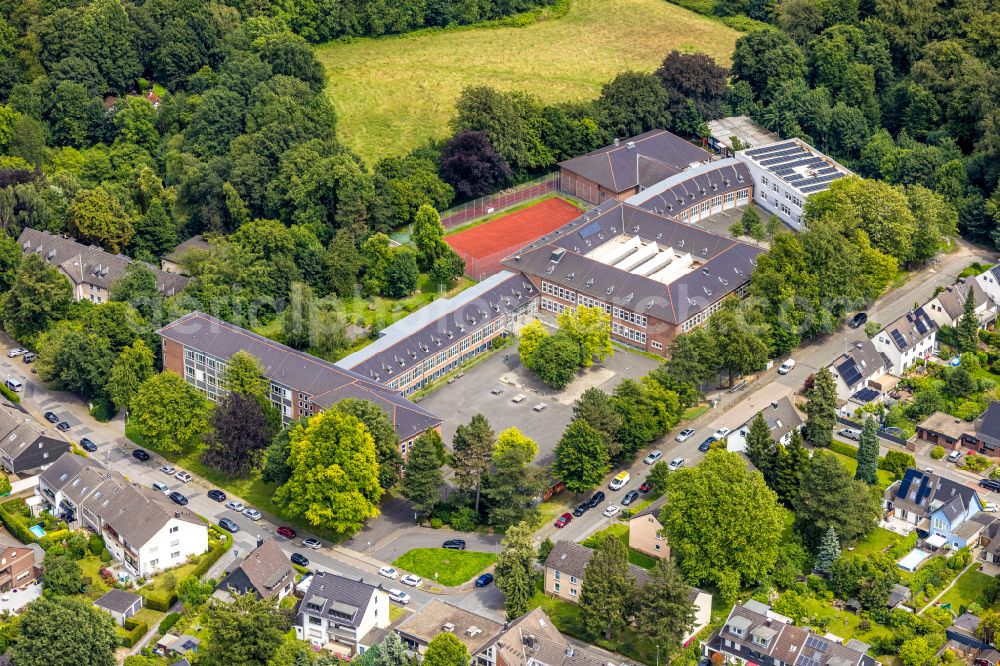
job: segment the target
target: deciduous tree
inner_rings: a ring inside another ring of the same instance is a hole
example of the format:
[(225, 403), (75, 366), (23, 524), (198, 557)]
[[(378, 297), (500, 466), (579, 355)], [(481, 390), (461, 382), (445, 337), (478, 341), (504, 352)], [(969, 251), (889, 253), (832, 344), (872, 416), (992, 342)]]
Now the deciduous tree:
[(241, 594), (228, 604), (211, 600), (203, 613), (204, 621), (210, 637), (202, 646), (197, 661), (212, 666), (254, 666), (267, 664), (277, 648), (282, 642), (282, 636), (289, 626), (286, 617), (276, 607), (275, 599), (261, 599), (253, 594)]
[(66, 555), (55, 556), (46, 554), (43, 564), (44, 572), (44, 592), (46, 597), (53, 597), (68, 596), (78, 594), (83, 586), (82, 571), (79, 565), (70, 557)]
[(73, 301), (72, 290), (68, 280), (55, 269), (45, 264), (44, 260), (35, 252), (24, 257), (18, 268), (13, 286), (3, 297), (2, 308), (4, 324), (7, 331), (20, 340), (35, 335), (47, 329), (53, 322), (63, 318)]
[(457, 196), (462, 199), (479, 197), (492, 192), (511, 178), (511, 170), (505, 159), (492, 147), (487, 131), (465, 131), (457, 134), (448, 142), (442, 151), (440, 162), (440, 172), (443, 179), (454, 187)]
[(110, 194), (106, 188), (100, 186), (91, 190), (81, 190), (73, 199), (69, 206), (70, 220), (81, 237), (100, 245), (112, 253), (117, 253), (130, 242), (135, 231), (130, 218), (118, 199)]
[(150, 377), (143, 382), (131, 403), (131, 415), (145, 437), (161, 452), (178, 452), (207, 430), (211, 408), (204, 396), (177, 374), (168, 370)]
[(521, 329), (519, 334), (520, 338), (519, 345), (519, 356), (523, 365), (529, 369), (533, 368), (538, 349), (542, 341), (549, 336), (548, 332), (540, 321), (535, 318)]
[(793, 503), (796, 516), (796, 524), (807, 546), (816, 550), (828, 528), (834, 526), (842, 541), (851, 542), (869, 532), (875, 525), (880, 514), (880, 502), (875, 493), (867, 484), (854, 480), (844, 466), (833, 455), (817, 453), (802, 478), (799, 491)]
[(26, 607), (20, 617), (18, 635), (11, 646), (11, 655), (20, 666), (77, 666), (84, 663), (93, 666), (114, 666), (114, 653), (120, 642), (110, 615), (93, 607), (89, 602), (72, 597), (63, 597), (54, 599), (42, 598), (33, 602)]
[[(483, 494), (487, 501), (490, 525), (503, 529), (523, 521), (533, 521), (538, 512), (534, 506), (545, 487), (546, 477), (544, 470), (531, 463), (537, 451), (537, 445), (514, 429), (509, 429), (500, 434), (492, 456), (493, 470), (483, 488)], [(510, 440), (503, 444), (504, 439)]]
[(615, 353), (610, 337), (611, 327), (610, 315), (599, 307), (590, 307), (581, 305), (574, 309), (568, 309), (558, 314), (557, 321), (560, 332), (564, 333), (579, 345), (581, 352), (581, 364), (584, 368), (592, 366), (594, 356), (601, 361)]
[(263, 368), (259, 360), (248, 352), (241, 350), (231, 356), (223, 372), (223, 384), (225, 389), (231, 392), (238, 393), (251, 397), (263, 405), (269, 405), (268, 382), (265, 378)]
[(600, 433), (583, 420), (575, 419), (569, 424), (556, 447), (553, 471), (557, 477), (564, 482), (568, 490), (575, 493), (588, 491), (599, 485), (610, 468), (610, 456), (604, 439)]
[(431, 639), (423, 656), (423, 663), (427, 666), (467, 666), (469, 659), (468, 651), (464, 644), (453, 634), (448, 632), (441, 632)]
[(626, 71), (619, 74), (613, 79), (602, 86), (601, 94), (596, 102), (602, 126), (611, 135), (622, 138), (629, 137), (654, 129), (669, 127), (671, 118), (669, 97), (657, 76), (653, 74), (631, 71)]
[(555, 389), (561, 390), (572, 380), (579, 370), (582, 356), (579, 344), (568, 335), (561, 331), (541, 339), (532, 359), (531, 368), (542, 382)]
[(395, 485), (399, 480), (404, 462), (399, 451), (399, 437), (387, 415), (379, 406), (370, 401), (348, 398), (337, 403), (336, 408), (345, 413), (353, 415), (363, 423), (374, 439), (376, 450), (376, 458), (379, 468), (379, 482), (382, 488), (387, 490)]
[(261, 465), (265, 451), (275, 436), (274, 424), (258, 401), (251, 396), (235, 392), (231, 392), (219, 399), (212, 411), (209, 433), (206, 437), (206, 446), (201, 456), (204, 463), (230, 477), (243, 477)]
[(138, 393), (141, 386), (154, 372), (154, 360), (152, 352), (141, 339), (137, 339), (120, 353), (111, 367), (106, 389), (116, 408), (120, 410), (128, 410), (132, 401)]

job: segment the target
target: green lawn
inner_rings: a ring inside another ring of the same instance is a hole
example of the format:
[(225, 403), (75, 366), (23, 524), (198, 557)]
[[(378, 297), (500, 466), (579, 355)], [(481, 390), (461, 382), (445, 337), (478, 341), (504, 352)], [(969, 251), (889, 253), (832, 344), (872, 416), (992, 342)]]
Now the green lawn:
[(734, 43), (740, 33), (716, 22), (660, 0), (571, 0), (568, 13), (559, 19), (542, 20), (525, 27), (488, 27), (440, 31), (425, 31), (415, 34), (331, 43), (317, 48), (317, 56), (328, 72), (327, 91), (338, 113), (338, 136), (370, 163), (386, 156), (402, 154), (432, 138), (445, 138), (458, 94), (465, 86), (486, 84), (505, 90), (524, 90), (549, 103), (595, 99), (604, 83), (623, 70), (653, 71), (670, 50), (702, 51), (728, 66)]
[(593, 534), (584, 541), (583, 545), (593, 548), (597, 546), (600, 540), (609, 535), (613, 536), (624, 544), (628, 553), (628, 559), (630, 563), (649, 570), (655, 566), (657, 559), (634, 550), (628, 548), (629, 534), (628, 522), (620, 522)]
[(417, 548), (409, 551), (396, 559), (393, 565), (421, 576), (429, 582), (435, 581), (443, 586), (457, 586), (470, 580), (496, 561), (496, 554), (471, 551), (464, 551), (440, 548)]
[(836, 609), (826, 601), (813, 598), (806, 598), (804, 604), (808, 613), (817, 620), (829, 619), (825, 630), (847, 640), (854, 638), (870, 644), (876, 637), (889, 637), (892, 633), (891, 629), (873, 622), (870, 629), (866, 631), (859, 630), (858, 626), (862, 618), (850, 612)]
[[(843, 464), (852, 475), (856, 472), (857, 466), (857, 460), (846, 455), (838, 453), (829, 449), (826, 453), (836, 456)], [(886, 470), (878, 469), (877, 472), (878, 485), (880, 489), (884, 491), (888, 486), (892, 484), (894, 480), (894, 476)]]
[(702, 403), (686, 409), (682, 416), (682, 421), (688, 421), (693, 420), (698, 418), (707, 412), (711, 407), (706, 403)]
[(961, 612), (961, 608), (977, 601), (979, 595), (991, 580), (991, 576), (980, 572), (974, 567), (957, 579), (951, 589), (939, 600), (942, 604), (951, 603), (951, 609), (957, 613)]
[(903, 537), (898, 534), (876, 526), (865, 538), (858, 542), (854, 548), (853, 553), (863, 558), (873, 554), (882, 552), (900, 541)]
[(90, 600), (95, 600), (110, 590), (99, 573), (101, 567), (106, 565), (98, 557), (89, 555), (78, 562), (84, 577), (89, 577), (91, 582), (87, 589), (86, 595)]

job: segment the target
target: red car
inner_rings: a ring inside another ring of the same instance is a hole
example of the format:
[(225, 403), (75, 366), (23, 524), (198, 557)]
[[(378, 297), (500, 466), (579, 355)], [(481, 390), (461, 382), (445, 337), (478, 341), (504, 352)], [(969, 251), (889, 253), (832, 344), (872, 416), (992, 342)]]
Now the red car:
[(572, 521), (573, 517), (572, 514), (567, 512), (561, 515), (555, 522), (555, 527), (560, 528), (564, 527), (567, 524)]
[(642, 483), (639, 488), (640, 492), (644, 493), (648, 493), (653, 487), (651, 483), (647, 480)]
[(277, 534), (286, 538), (291, 539), (295, 538), (296, 534), (295, 530), (290, 527), (282, 526), (277, 528), (276, 532)]

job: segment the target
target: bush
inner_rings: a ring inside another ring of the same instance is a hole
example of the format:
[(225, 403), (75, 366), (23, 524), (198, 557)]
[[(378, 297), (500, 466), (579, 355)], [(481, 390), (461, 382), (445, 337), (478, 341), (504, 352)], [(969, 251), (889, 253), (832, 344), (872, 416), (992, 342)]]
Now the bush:
[(28, 508), (21, 499), (15, 499), (0, 504), (0, 520), (12, 535), (22, 543), (28, 544), (36, 541), (34, 535), (29, 531), (29, 527), (26, 522), (24, 514)]
[(169, 612), (170, 608), (177, 602), (178, 598), (176, 592), (169, 592), (165, 593), (150, 589), (140, 589), (139, 592), (144, 599), (143, 603), (144, 607), (160, 612)]
[(124, 626), (125, 634), (122, 638), (122, 646), (130, 648), (136, 644), (148, 631), (148, 626), (143, 622), (135, 621), (131, 618), (125, 620)]
[(233, 539), (231, 534), (213, 526), (209, 526), (210, 535), (215, 535), (220, 538), (220, 542), (210, 549), (201, 559), (190, 575), (199, 578), (205, 574), (211, 566), (215, 564), (222, 556), (226, 552), (231, 548)]
[(443, 521), (439, 518), (436, 517), (431, 519), (430, 524), (433, 529), (439, 529), (444, 525)]
[(0, 393), (6, 398), (13, 403), (17, 404), (20, 402), (20, 398), (17, 393), (11, 390), (4, 384), (0, 384)]
[(837, 440), (832, 440), (828, 448), (832, 451), (856, 459), (858, 454), (858, 450), (857, 448)]
[(90, 411), (90, 415), (98, 421), (104, 423), (109, 421), (115, 416), (116, 412), (109, 400), (105, 399), (95, 399), (93, 402), (93, 407)]
[(960, 464), (964, 468), (977, 473), (983, 471), (992, 465), (992, 459), (986, 456), (979, 454), (970, 454), (965, 456)]
[(4, 496), (9, 495), (12, 489), (8, 476), (4, 473), (0, 472), (0, 496)]
[(170, 612), (161, 621), (158, 627), (159, 634), (166, 634), (178, 622), (181, 617), (181, 614), (176, 612)]
[(912, 454), (901, 451), (889, 450), (884, 457), (879, 460), (878, 468), (893, 473), (896, 478), (901, 478), (905, 473), (906, 469), (916, 466), (916, 461)]
[(89, 539), (88, 544), (88, 549), (91, 554), (98, 557), (105, 550), (104, 543), (101, 537), (96, 534), (92, 534)]
[(930, 455), (934, 460), (939, 460), (943, 458), (945, 454), (945, 450), (942, 446), (938, 445), (932, 448)]
[(461, 507), (452, 513), (450, 523), (453, 529), (460, 531), (474, 531), (478, 523), (478, 516), (472, 508), (468, 507)]
[(107, 563), (111, 561), (112, 557), (110, 553), (107, 548), (103, 548), (100, 554), (99, 558), (102, 563)]

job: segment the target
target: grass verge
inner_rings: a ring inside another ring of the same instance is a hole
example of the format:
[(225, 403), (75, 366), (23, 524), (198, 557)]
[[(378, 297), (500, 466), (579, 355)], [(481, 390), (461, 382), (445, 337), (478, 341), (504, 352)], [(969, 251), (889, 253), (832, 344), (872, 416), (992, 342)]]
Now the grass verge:
[(470, 580), (484, 569), (495, 562), (497, 554), (471, 551), (464, 551), (440, 548), (418, 548), (409, 551), (396, 559), (392, 565), (416, 574), (432, 582), (436, 580), (438, 584), (446, 586), (457, 586)]
[(951, 589), (938, 600), (942, 604), (950, 604), (953, 611), (961, 614), (963, 608), (977, 601), (980, 594), (991, 581), (992, 577), (972, 568), (956, 580)]
[(643, 553), (633, 550), (628, 547), (629, 537), (629, 528), (628, 523), (620, 522), (593, 534), (584, 541), (582, 545), (593, 548), (597, 547), (598, 543), (607, 536), (612, 536), (622, 542), (626, 549), (628, 554), (628, 559), (630, 563), (645, 569), (650, 569), (655, 566), (657, 559)]

